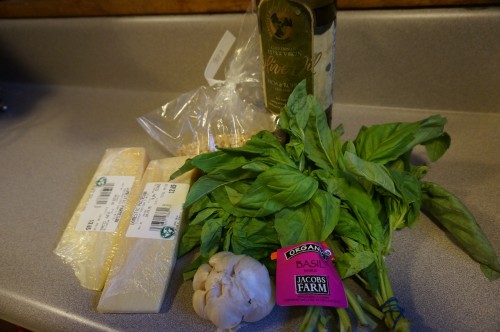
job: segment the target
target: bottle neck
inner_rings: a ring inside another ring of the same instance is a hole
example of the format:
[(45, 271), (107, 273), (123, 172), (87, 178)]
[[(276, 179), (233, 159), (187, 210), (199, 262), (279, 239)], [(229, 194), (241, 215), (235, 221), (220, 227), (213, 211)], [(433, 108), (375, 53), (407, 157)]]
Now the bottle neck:
[[(307, 6), (312, 10), (314, 17), (314, 34), (322, 34), (330, 28), (332, 24), (336, 24), (336, 17), (337, 13), (335, 0), (287, 0), (293, 2), (300, 3)], [(256, 8), (258, 8), (259, 4), (265, 0), (256, 0)]]

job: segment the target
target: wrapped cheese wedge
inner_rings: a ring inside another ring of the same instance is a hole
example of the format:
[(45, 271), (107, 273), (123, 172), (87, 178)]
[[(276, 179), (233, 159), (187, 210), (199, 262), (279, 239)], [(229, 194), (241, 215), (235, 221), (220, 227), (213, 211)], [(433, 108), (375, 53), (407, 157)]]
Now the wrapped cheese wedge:
[(54, 252), (73, 268), (76, 276), (83, 287), (94, 290), (102, 290), (120, 239), (128, 228), (128, 220), (123, 220), (125, 206), (130, 196), (140, 189), (141, 179), (149, 160), (144, 148), (138, 147), (128, 147), (126, 148), (111, 148), (106, 150), (99, 165), (70, 220)]
[(97, 307), (98, 312), (109, 313), (156, 313), (160, 311), (172, 272), (175, 266), (178, 247), (181, 237), (183, 220), (185, 216), (183, 207), (188, 191), (196, 176), (195, 171), (188, 172), (168, 183), (171, 175), (183, 165), (188, 157), (174, 157), (151, 161), (144, 174), (141, 186), (143, 190), (141, 194), (131, 197), (126, 213), (130, 213), (130, 222), (126, 235), (120, 244), (107, 279)]

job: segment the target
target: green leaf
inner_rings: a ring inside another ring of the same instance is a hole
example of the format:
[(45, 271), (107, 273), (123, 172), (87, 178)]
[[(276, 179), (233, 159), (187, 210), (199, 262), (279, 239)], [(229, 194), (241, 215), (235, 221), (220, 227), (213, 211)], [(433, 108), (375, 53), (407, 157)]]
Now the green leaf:
[(374, 202), (368, 194), (359, 186), (358, 186), (344, 182), (339, 182), (346, 199), (345, 200), (346, 204), (352, 212), (353, 216), (358, 220), (360, 227), (370, 241), (370, 247), (374, 253), (381, 252), (385, 237), (385, 233), (380, 220), (378, 216), (377, 209)]
[[(400, 172), (392, 171), (391, 174), (397, 190), (400, 194), (398, 199), (393, 199), (398, 201), (400, 206), (399, 211), (403, 216), (404, 222), (404, 226), (411, 227), (417, 220), (420, 214), (421, 204), (421, 199), (422, 195), (420, 181), (414, 176), (406, 172)], [(401, 228), (403, 225), (393, 225), (397, 228)], [(389, 210), (390, 205), (386, 205)], [(395, 213), (393, 210), (391, 213)]]
[(451, 138), (447, 133), (443, 133), (442, 135), (434, 139), (432, 139), (424, 144), (428, 155), (430, 160), (432, 161), (436, 161), (443, 156), (446, 151), (447, 151), (451, 144)]
[[(363, 127), (358, 134), (355, 140), (356, 149), (360, 157), (366, 160), (372, 161), (384, 164), (397, 159), (407, 152), (412, 150), (416, 145), (429, 143), (443, 135), (444, 126), (447, 120), (439, 115), (435, 115), (420, 121), (409, 123), (392, 123), (376, 125), (369, 127)], [(432, 149), (434, 154), (439, 149)]]
[(304, 156), (305, 128), (306, 128), (310, 113), (307, 94), (306, 84), (305, 80), (297, 85), (289, 97), (287, 104), (281, 111), (278, 125), (280, 129), (287, 133), (289, 137), (289, 141), (285, 146), (286, 152), (299, 168), (302, 169), (304, 161)]
[(235, 156), (229, 155), (222, 151), (217, 151), (213, 152), (210, 152), (198, 155), (191, 160), (191, 164), (205, 173), (209, 173), (222, 170), (233, 170), (241, 168), (244, 165), (248, 163), (248, 161), (246, 158), (239, 156)]
[(213, 217), (217, 217), (217, 215), (221, 212), (221, 208), (219, 207), (213, 207), (211, 208), (207, 208), (200, 211), (199, 211), (193, 215), (194, 217), (189, 224), (190, 226), (200, 224), (202, 224), (207, 220)]
[(384, 241), (385, 233), (378, 215), (377, 201), (372, 200), (372, 198), (359, 183), (353, 182), (339, 174), (332, 174), (322, 171), (316, 171), (313, 176), (318, 177), (323, 188), (333, 195), (339, 197), (342, 201), (342, 206), (347, 208), (359, 225), (360, 229), (366, 236), (370, 242), (370, 246), (374, 252), (379, 252), (382, 248), (381, 246)]
[(261, 173), (269, 169), (270, 167), (269, 165), (263, 162), (256, 161), (254, 162), (250, 162), (243, 166), (242, 169), (245, 170), (247, 170), (256, 173), (256, 174)]
[(210, 254), (215, 253), (219, 250), (221, 243), (222, 235), (222, 231), (225, 218), (214, 218), (208, 220), (203, 224), (200, 236), (201, 240), (200, 253), (205, 254)]
[(347, 209), (341, 207), (338, 224), (335, 229), (335, 234), (343, 238), (349, 238), (355, 241), (367, 249), (369, 246), (369, 241), (366, 235), (362, 230), (358, 221), (351, 215)]
[[(241, 147), (229, 148), (220, 148), (221, 151), (228, 155), (229, 158), (239, 158), (244, 157), (247, 159), (247, 163), (262, 163), (271, 166), (278, 164), (286, 164), (293, 167), (296, 165), (288, 155), (284, 148), (274, 135), (268, 131), (261, 131), (255, 135)], [(252, 166), (241, 166), (247, 169)]]
[(196, 168), (195, 167), (192, 163), (192, 161), (191, 159), (187, 159), (183, 165), (175, 172), (171, 175), (169, 180), (171, 180), (176, 178), (179, 176), (192, 170)]
[(429, 170), (429, 167), (425, 165), (419, 165), (421, 166), (416, 166), (412, 167), (411, 171), (410, 171), (413, 176), (417, 179), (419, 180), (423, 179)]
[(289, 129), (293, 133), (297, 134), (297, 136), (302, 136), (301, 132), (302, 133), (306, 126), (310, 115), (306, 110), (308, 110), (308, 96), (306, 84), (306, 80), (303, 80), (295, 87), (288, 99), (287, 103), (284, 108), (284, 113), (287, 115), (289, 128), (282, 128), (285, 129)]
[(209, 196), (205, 196), (190, 206), (189, 211), (189, 215), (190, 223), (192, 223), (193, 216), (194, 216), (201, 211), (206, 210), (204, 209), (214, 208), (218, 209), (221, 207), (217, 203), (212, 201)]
[(234, 170), (230, 171), (226, 170), (227, 171), (222, 171), (205, 175), (201, 177), (194, 183), (189, 192), (184, 205), (185, 208), (189, 207), (197, 201), (203, 198), (219, 187), (236, 182), (241, 180), (255, 177), (255, 173), (250, 171), (240, 170)]
[(201, 244), (201, 234), (203, 226), (206, 220), (218, 217), (221, 210), (217, 203), (213, 203), (207, 196), (194, 204), (189, 210), (189, 223), (181, 239), (179, 246), (179, 257), (185, 254)]
[(372, 265), (375, 260), (375, 256), (373, 252), (369, 250), (364, 250), (364, 251), (340, 253), (335, 254), (335, 266), (336, 266), (340, 276), (343, 279), (347, 278), (359, 273), (363, 270)]
[(367, 181), (372, 184), (379, 186), (395, 196), (400, 196), (395, 187), (389, 171), (384, 165), (377, 163), (363, 160), (354, 154), (350, 152), (346, 151), (344, 154), (344, 163), (346, 171), (351, 173), (357, 177), (361, 178)]
[(278, 211), (286, 207), (295, 207), (309, 200), (317, 189), (318, 185), (316, 180), (300, 172), (296, 169), (286, 165), (279, 164), (260, 174), (252, 184), (248, 191), (236, 205), (234, 212), (236, 215), (243, 216), (260, 217), (269, 215)]
[(231, 214), (238, 217), (244, 217), (248, 214), (254, 211), (246, 212), (248, 211), (239, 210), (237, 206), (238, 203), (247, 192), (251, 185), (251, 182), (238, 181), (238, 182), (229, 183), (214, 190), (211, 194), (213, 198), (226, 213)]
[(203, 226), (199, 224), (194, 225), (189, 225), (186, 230), (182, 236), (179, 246), (178, 253), (178, 257), (182, 256), (189, 252), (201, 244), (201, 235)]
[(439, 115), (434, 115), (427, 118), (417, 122), (418, 128), (414, 133), (414, 139), (411, 145), (413, 147), (419, 144), (425, 145), (429, 142), (439, 138), (443, 139), (443, 136), (448, 136), (444, 131), (444, 127), (447, 122), (447, 119)]
[[(369, 127), (362, 127), (357, 136), (354, 142), (358, 153), (360, 157), (366, 160), (377, 162), (383, 164), (395, 160), (404, 153), (408, 151), (408, 148), (413, 140), (412, 129), (409, 124), (404, 126), (398, 123), (391, 124), (376, 125)], [(411, 127), (416, 127), (415, 125), (411, 125)]]
[(338, 167), (337, 161), (341, 153), (341, 146), (340, 137), (337, 132), (330, 129), (324, 109), (313, 96), (308, 96), (307, 103), (310, 114), (305, 133), (305, 155), (320, 168), (328, 170), (334, 169)]
[(500, 274), (500, 264), (495, 251), (489, 240), (477, 222), (472, 214), (460, 200), (460, 199), (437, 184), (430, 182), (422, 182), (422, 205), (424, 212), (430, 215), (431, 219), (446, 229), (450, 235), (465, 252), (482, 265), (481, 269), (487, 278), (497, 278)]
[(494, 281), (500, 277), (500, 272), (496, 271), (492, 269), (488, 266), (483, 264), (480, 264), (480, 268), (482, 272), (490, 281)]
[(280, 246), (278, 235), (275, 229), (272, 221), (266, 221), (256, 218), (251, 218), (246, 217), (242, 218), (236, 218), (232, 226), (232, 230), (231, 251), (237, 254), (246, 254), (259, 260), (270, 256), (272, 252), (276, 251)]
[(340, 211), (340, 201), (325, 191), (318, 189), (314, 196), (306, 203), (294, 208), (289, 207), (285, 208), (276, 214), (275, 221), (275, 225), (282, 247), (295, 244), (306, 241), (315, 241), (320, 242), (325, 240), (330, 235), (337, 224)]

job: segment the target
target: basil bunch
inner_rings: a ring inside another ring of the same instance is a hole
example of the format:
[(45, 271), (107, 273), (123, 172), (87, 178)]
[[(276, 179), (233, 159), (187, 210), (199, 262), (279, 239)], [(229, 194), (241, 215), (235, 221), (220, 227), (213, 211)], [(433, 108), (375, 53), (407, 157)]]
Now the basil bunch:
[[(423, 165), (412, 165), (411, 154), (415, 146), (423, 145), (431, 162), (438, 160), (450, 146), (450, 137), (444, 130), (446, 119), (437, 115), (412, 123), (392, 123), (362, 127), (355, 139), (342, 141), (343, 130), (342, 125), (331, 131), (327, 123), (325, 112), (314, 97), (307, 94), (305, 81), (297, 86), (280, 114), (279, 131), (286, 134), (286, 142), (280, 141), (280, 136), (265, 130), (253, 136), (244, 146), (235, 148), (220, 148), (216, 151), (199, 155), (189, 160), (172, 178), (194, 168), (200, 169), (203, 175), (193, 184), (184, 207), (189, 208), (189, 224), (180, 244), (179, 256), (199, 247), (200, 254), (184, 275), (185, 279), (191, 279), (197, 268), (214, 254), (222, 250), (252, 256), (265, 264), (273, 274), (275, 267), (269, 256), (277, 249), (305, 241), (325, 241), (335, 252), (335, 263), (341, 277), (356, 280), (368, 290), (380, 307), (375, 308), (346, 288), (350, 307), (363, 325), (375, 326), (374, 317), (385, 321), (387, 327), (405, 331), (409, 329), (409, 321), (402, 316), (402, 310), (393, 293), (384, 259), (392, 250), (392, 236), (396, 230), (414, 225), (423, 207), (456, 238), (472, 257), (481, 263), (483, 272), (491, 279), (498, 278), (500, 267), (494, 249), (470, 213), (458, 199), (436, 184), (422, 181), (429, 167)], [(324, 324), (326, 319), (320, 308), (308, 308), (302, 331)], [(337, 309), (341, 330), (350, 327), (349, 317), (343, 309)]]

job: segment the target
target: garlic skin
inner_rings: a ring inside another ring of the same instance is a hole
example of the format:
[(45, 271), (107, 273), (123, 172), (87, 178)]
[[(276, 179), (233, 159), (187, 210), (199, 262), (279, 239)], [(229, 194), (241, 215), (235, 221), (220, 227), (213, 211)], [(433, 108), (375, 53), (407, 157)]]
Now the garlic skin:
[(230, 252), (224, 251), (216, 254), (211, 257), (208, 264), (204, 264), (199, 267), (193, 278), (193, 307), (196, 313), (201, 317), (209, 320), (220, 329), (236, 329), (241, 322), (255, 322), (267, 316), (274, 309), (275, 299), (275, 290), (266, 267), (252, 257), (244, 255), (236, 255)]

